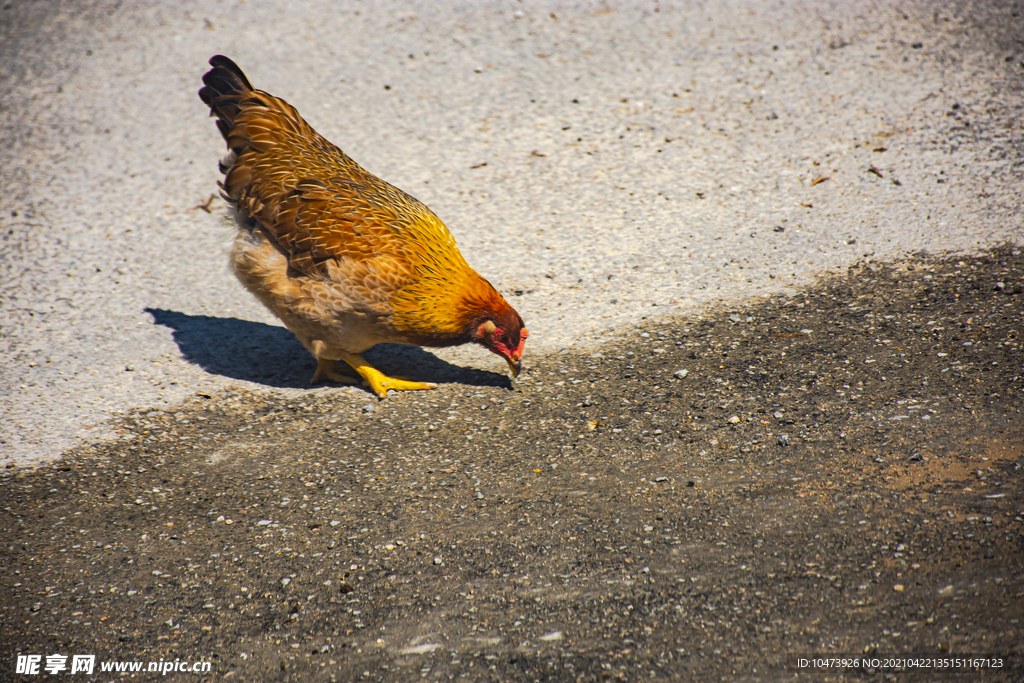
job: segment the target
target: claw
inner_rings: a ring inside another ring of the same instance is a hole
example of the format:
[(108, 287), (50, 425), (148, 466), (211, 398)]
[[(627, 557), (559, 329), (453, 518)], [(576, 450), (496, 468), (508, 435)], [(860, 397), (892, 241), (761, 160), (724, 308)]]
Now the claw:
[(364, 381), (364, 386), (368, 386), (381, 399), (385, 398), (389, 390), (401, 391), (412, 390), (427, 390), (436, 388), (437, 384), (422, 382), (416, 382), (406, 381), (388, 377), (375, 370), (378, 376), (372, 379), (368, 378)]
[(423, 382), (417, 382), (388, 377), (371, 366), (357, 354), (348, 354), (342, 358), (357, 371), (364, 380), (364, 386), (368, 386), (381, 400), (386, 397), (388, 390), (402, 391), (415, 390), (427, 390), (436, 388), (435, 384)]

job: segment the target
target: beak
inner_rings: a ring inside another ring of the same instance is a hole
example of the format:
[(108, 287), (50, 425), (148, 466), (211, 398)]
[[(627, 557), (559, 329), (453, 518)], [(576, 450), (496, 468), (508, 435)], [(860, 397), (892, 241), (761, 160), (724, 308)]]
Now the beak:
[(514, 361), (510, 358), (506, 358), (508, 364), (513, 378), (517, 378), (520, 373), (521, 369), (521, 360)]

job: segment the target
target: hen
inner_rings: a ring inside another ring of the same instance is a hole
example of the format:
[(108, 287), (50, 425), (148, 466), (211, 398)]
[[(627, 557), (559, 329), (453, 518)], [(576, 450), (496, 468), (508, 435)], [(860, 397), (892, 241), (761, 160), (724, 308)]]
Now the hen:
[(467, 264), (448, 229), (430, 209), (408, 194), (369, 173), (312, 128), (288, 102), (253, 88), (238, 66), (225, 56), (214, 56), (198, 96), (210, 108), (230, 152), (221, 163), (223, 197), (236, 208), (239, 227), (230, 255), (230, 263), (240, 282), (285, 324), (318, 361), (312, 383), (324, 377), (349, 384), (358, 380), (337, 373), (334, 361), (343, 359), (381, 399), (391, 390), (430, 389), (436, 385), (386, 377), (359, 355), (380, 342), (444, 347), (476, 342), (505, 359), (514, 377), (519, 373), (527, 332), (521, 317), (490, 284)]

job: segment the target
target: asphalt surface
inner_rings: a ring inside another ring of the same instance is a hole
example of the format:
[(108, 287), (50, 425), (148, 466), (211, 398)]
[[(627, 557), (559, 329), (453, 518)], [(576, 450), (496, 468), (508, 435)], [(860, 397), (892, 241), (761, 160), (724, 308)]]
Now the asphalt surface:
[[(225, 266), (229, 236), (220, 199), (201, 209), (215, 190), (223, 144), (196, 93), (209, 56), (220, 52), (235, 58), (256, 85), (288, 99), (318, 128), (364, 166), (428, 203), (450, 225), (470, 263), (513, 299), (532, 332), (528, 353), (536, 359), (565, 348), (593, 348), (640, 319), (698, 315), (708, 305), (801, 287), (864, 258), (887, 260), (918, 252), (971, 251), (1021, 239), (1022, 4), (1005, 2), (745, 3), (462, 3), (188, 3), (46, 2), (25, 0), (0, 7), (0, 458), (20, 465), (54, 460), (69, 448), (110, 436), (110, 420), (137, 407), (171, 408), (197, 391), (218, 391), (234, 380), (282, 389), (281, 398), (302, 394), (314, 365), (298, 347), (243, 354), (232, 349), (274, 320), (236, 283)], [(432, 354), (460, 367), (500, 372), (500, 360), (473, 348)]]
[[(1024, 599), (1022, 455), (1022, 109), (1024, 6), (1020, 3), (808, 3), (663, 4), (535, 3), (149, 4), (21, 2), (0, 7), (0, 508), (5, 516), (0, 592), (0, 680), (37, 680), (13, 674), (17, 654), (95, 654), (98, 661), (210, 661), (210, 674), (171, 674), (173, 680), (1022, 680)], [(215, 188), (222, 141), (195, 94), (208, 57), (219, 52), (235, 58), (257, 86), (284, 97), (361, 164), (428, 203), (450, 226), (469, 261), (511, 299), (531, 330), (523, 377), (512, 383), (499, 359), (477, 348), (436, 351), (383, 345), (368, 355), (384, 371), (440, 383), (436, 391), (376, 399), (360, 387), (306, 386), (315, 365), (296, 340), (239, 287), (225, 266), (230, 229)], [(869, 665), (843, 671), (799, 669), (798, 654), (978, 656), (954, 671)]]
[[(1024, 675), (1024, 423), (1020, 414), (1024, 380), (1024, 255), (1008, 249), (974, 259), (914, 260), (887, 267), (866, 264), (795, 295), (718, 311), (702, 320), (643, 325), (587, 354), (568, 352), (537, 360), (514, 386), (497, 374), (473, 371), (432, 392), (411, 392), (383, 401), (338, 390), (310, 392), (287, 401), (236, 385), (194, 398), (174, 411), (134, 411), (117, 424), (118, 441), (79, 449), (53, 467), (8, 470), (0, 490), (4, 518), (0, 624), (13, 654), (96, 654), (98, 661), (210, 661), (210, 675), (179, 674), (175, 680), (298, 681), (403, 680), (583, 681), (606, 680), (892, 680), (1019, 681)], [(798, 656), (867, 658), (882, 662), (839, 670), (800, 670)], [(947, 659), (967, 656), (990, 664), (949, 667)], [(384, 368), (403, 364), (384, 350), (377, 359)], [(910, 655), (918, 667), (883, 662)]]

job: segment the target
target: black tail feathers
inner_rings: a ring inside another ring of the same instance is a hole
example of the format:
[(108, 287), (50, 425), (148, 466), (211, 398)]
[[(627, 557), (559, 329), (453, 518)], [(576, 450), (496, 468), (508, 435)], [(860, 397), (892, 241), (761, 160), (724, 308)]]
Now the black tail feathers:
[(203, 76), (204, 87), (198, 93), (201, 100), (211, 109), (211, 113), (218, 117), (218, 127), (226, 140), (231, 124), (239, 109), (237, 102), (254, 89), (240, 68), (230, 58), (220, 55), (210, 58), (209, 63), (213, 68)]
[(203, 76), (204, 87), (199, 91), (200, 99), (213, 109), (215, 105), (216, 98), (228, 95), (241, 95), (255, 90), (240, 68), (230, 58), (220, 55), (216, 55), (209, 60), (209, 64), (214, 67)]

